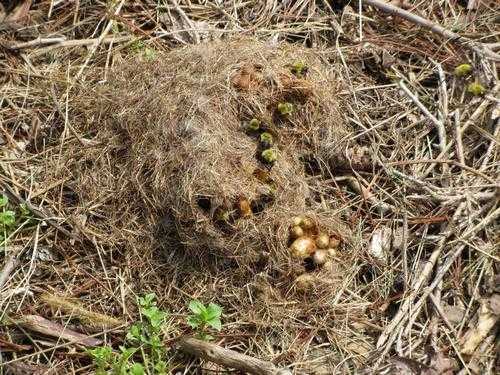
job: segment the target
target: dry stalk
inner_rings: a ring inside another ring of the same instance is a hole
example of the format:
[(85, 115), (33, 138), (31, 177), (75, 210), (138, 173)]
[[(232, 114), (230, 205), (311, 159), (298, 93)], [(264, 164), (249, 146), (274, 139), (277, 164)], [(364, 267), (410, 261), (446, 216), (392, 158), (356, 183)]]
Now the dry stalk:
[(380, 0), (361, 0), (364, 4), (372, 6), (382, 11), (405, 19), (413, 23), (424, 27), (435, 33), (440, 35), (449, 40), (460, 44), (476, 53), (480, 56), (486, 59), (490, 59), (494, 61), (500, 61), (500, 56), (496, 53), (486, 44), (476, 42), (450, 31), (443, 27), (417, 15), (393, 5)]

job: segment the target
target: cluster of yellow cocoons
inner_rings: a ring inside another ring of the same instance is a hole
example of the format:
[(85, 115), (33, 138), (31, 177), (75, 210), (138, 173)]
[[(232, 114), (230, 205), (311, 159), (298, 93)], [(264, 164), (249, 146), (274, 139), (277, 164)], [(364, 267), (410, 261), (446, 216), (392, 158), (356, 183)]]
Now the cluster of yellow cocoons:
[(292, 219), (294, 220), (290, 229), (290, 236), (293, 240), (293, 241), (289, 249), (293, 257), (300, 259), (305, 259), (311, 257), (314, 263), (318, 266), (322, 266), (327, 262), (329, 258), (336, 256), (340, 241), (337, 237), (317, 230), (317, 226), (311, 218), (304, 216), (298, 216)]

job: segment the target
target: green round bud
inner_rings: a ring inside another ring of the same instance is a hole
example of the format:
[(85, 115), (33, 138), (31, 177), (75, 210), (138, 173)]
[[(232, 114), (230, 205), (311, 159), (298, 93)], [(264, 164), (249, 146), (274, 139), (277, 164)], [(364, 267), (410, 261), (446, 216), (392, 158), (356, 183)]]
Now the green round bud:
[(277, 159), (278, 155), (277, 156), (277, 151), (274, 149), (266, 149), (268, 150), (264, 150), (261, 155), (263, 160), (264, 161), (269, 164), (270, 164), (274, 163)]
[(288, 102), (282, 102), (284, 103), (279, 103), (277, 107), (279, 113), (284, 116), (290, 115), (293, 112), (294, 108), (293, 104)]
[(476, 83), (470, 83), (467, 88), (467, 92), (475, 96), (479, 96), (483, 95), (486, 91), (485, 87), (483, 86), (479, 83), (475, 82)]
[(273, 145), (274, 141), (273, 135), (267, 132), (265, 132), (260, 135), (260, 141), (261, 145), (265, 148), (269, 148)]
[(248, 124), (247, 128), (251, 131), (255, 131), (259, 130), (261, 123), (261, 121), (255, 118), (253, 118)]
[(461, 64), (456, 67), (454, 71), (455, 76), (460, 77), (464, 77), (470, 74), (471, 73), (473, 68), (472, 67), (470, 64)]
[(298, 61), (292, 65), (291, 72), (296, 75), (299, 76), (301, 76), (307, 72), (307, 67), (305, 63), (301, 61)]

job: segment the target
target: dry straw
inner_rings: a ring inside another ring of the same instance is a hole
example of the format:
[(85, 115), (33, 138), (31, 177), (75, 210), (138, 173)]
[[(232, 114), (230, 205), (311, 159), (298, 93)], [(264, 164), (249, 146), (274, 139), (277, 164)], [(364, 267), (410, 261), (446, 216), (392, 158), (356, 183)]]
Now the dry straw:
[[(101, 183), (88, 183), (102, 178), (101, 155), (90, 154), (93, 167), (80, 174), (79, 190), (87, 201), (93, 201), (110, 191), (117, 191), (116, 206), (108, 206), (108, 210), (115, 212), (127, 223), (120, 206), (124, 204), (136, 212), (144, 209), (145, 226), (152, 228), (168, 217), (170, 225), (167, 229), (191, 255), (205, 257), (209, 255), (230, 257), (245, 265), (269, 258), (281, 265), (289, 256), (288, 228), (293, 215), (307, 214), (328, 232), (333, 232), (347, 238), (345, 230), (335, 215), (321, 214), (308, 186), (305, 161), (315, 157), (325, 144), (336, 144), (340, 150), (348, 131), (339, 114), (336, 98), (337, 84), (329, 69), (312, 51), (289, 45), (273, 46), (250, 39), (236, 39), (186, 47), (151, 59), (137, 58), (125, 60), (113, 69), (109, 82), (99, 92), (96, 100), (82, 94), (80, 108), (89, 108), (88, 119), (99, 118), (99, 134), (102, 141), (109, 141), (106, 157), (121, 172), (109, 171), (115, 178), (115, 186), (103, 190)], [(276, 151), (277, 161), (268, 164), (261, 156), (267, 146)], [(273, 145), (262, 146), (259, 137), (264, 132), (271, 135)], [(251, 119), (258, 119), (259, 129), (248, 130)], [(291, 106), (291, 114), (281, 114), (279, 106)], [(160, 236), (157, 241), (174, 241)]]

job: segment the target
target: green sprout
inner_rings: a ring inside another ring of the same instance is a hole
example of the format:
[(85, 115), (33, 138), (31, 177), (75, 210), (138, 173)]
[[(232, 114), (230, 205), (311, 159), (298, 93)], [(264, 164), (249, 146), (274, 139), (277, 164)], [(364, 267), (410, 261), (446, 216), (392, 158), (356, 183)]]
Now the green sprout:
[[(114, 351), (110, 346), (99, 347), (86, 351), (92, 358), (95, 366), (97, 375), (132, 375), (153, 374), (167, 374), (166, 351), (163, 342), (163, 336), (162, 329), (167, 317), (167, 313), (159, 309), (156, 305), (156, 297), (154, 293), (151, 293), (138, 298), (139, 311), (141, 316), (141, 320), (131, 326), (128, 330), (126, 337), (127, 346), (119, 346), (119, 352)], [(141, 362), (137, 361), (140, 357)]]
[(268, 163), (269, 164), (273, 164), (277, 159), (278, 155), (276, 150), (274, 149), (266, 149), (268, 150), (264, 150), (261, 155), (264, 162)]
[(297, 76), (302, 76), (306, 73), (308, 69), (305, 63), (301, 61), (298, 61), (292, 65), (291, 70), (292, 73)]
[(229, 210), (223, 209), (217, 209), (215, 215), (216, 220), (220, 222), (224, 222), (226, 223), (230, 221), (231, 217), (231, 213)]
[(107, 346), (103, 346), (88, 350), (87, 353), (92, 357), (94, 364), (96, 368), (96, 375), (103, 375), (107, 374), (107, 368), (112, 366), (115, 360), (113, 351), (111, 347)]
[(473, 68), (472, 67), (470, 64), (461, 64), (456, 67), (454, 71), (455, 76), (460, 77), (464, 77), (470, 74), (471, 73)]
[(294, 110), (294, 106), (292, 103), (286, 102), (281, 102), (283, 103), (279, 103), (277, 107), (279, 113), (283, 116), (287, 116), (291, 114)]
[(199, 339), (208, 340), (213, 339), (207, 332), (207, 328), (212, 328), (219, 332), (222, 328), (221, 318), (222, 314), (222, 309), (218, 304), (211, 303), (207, 306), (197, 300), (192, 300), (188, 306), (193, 314), (189, 315), (187, 321), (190, 326), (197, 331)]
[(475, 96), (479, 96), (483, 95), (486, 91), (485, 87), (479, 83), (475, 82), (474, 83), (470, 83), (467, 87), (467, 92)]
[(7, 237), (12, 231), (13, 227), (16, 223), (16, 213), (9, 209), (9, 200), (7, 196), (3, 194), (0, 198), (0, 244), (4, 244)]
[(273, 135), (267, 132), (265, 132), (260, 135), (260, 142), (263, 148), (267, 149), (271, 147), (273, 145), (274, 141)]
[(156, 59), (156, 51), (152, 48), (148, 47), (144, 42), (140, 40), (137, 40), (130, 44), (129, 48), (131, 52), (142, 57), (147, 61), (152, 61)]
[(259, 130), (260, 129), (261, 121), (255, 118), (253, 118), (248, 124), (247, 129), (250, 131), (254, 132)]

